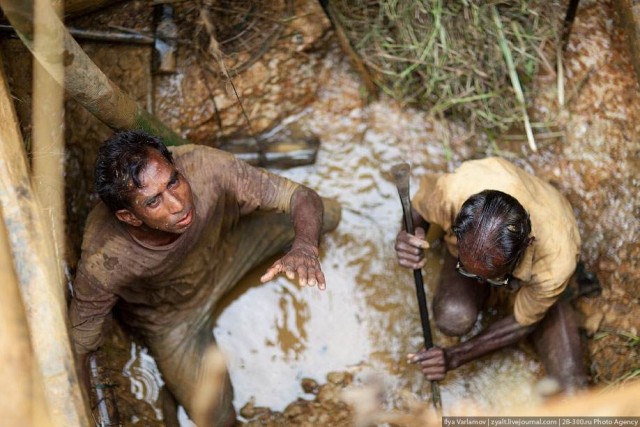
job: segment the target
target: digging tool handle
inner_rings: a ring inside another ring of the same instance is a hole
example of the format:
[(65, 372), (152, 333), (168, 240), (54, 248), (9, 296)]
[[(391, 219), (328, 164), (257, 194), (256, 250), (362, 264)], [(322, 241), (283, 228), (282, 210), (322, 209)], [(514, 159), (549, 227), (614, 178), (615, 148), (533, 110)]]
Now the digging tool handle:
[[(414, 235), (414, 226), (411, 211), (410, 193), (409, 189), (410, 167), (408, 163), (403, 163), (393, 166), (392, 171), (402, 206), (405, 229), (410, 234)], [(414, 269), (413, 272), (419, 309), (424, 341), (425, 349), (433, 348), (433, 342), (427, 305), (422, 273), (422, 269)], [(432, 398), (433, 404), (437, 411), (441, 414), (441, 400), (439, 386), (437, 381), (431, 381)]]

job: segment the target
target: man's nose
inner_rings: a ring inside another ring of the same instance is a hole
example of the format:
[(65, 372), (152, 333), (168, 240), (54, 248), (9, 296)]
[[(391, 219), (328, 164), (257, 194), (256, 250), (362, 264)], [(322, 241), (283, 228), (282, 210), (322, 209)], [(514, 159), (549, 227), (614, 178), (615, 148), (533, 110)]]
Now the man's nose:
[(174, 214), (182, 212), (185, 206), (184, 200), (182, 200), (182, 198), (175, 194), (171, 194), (169, 197), (169, 203), (170, 211), (173, 215)]

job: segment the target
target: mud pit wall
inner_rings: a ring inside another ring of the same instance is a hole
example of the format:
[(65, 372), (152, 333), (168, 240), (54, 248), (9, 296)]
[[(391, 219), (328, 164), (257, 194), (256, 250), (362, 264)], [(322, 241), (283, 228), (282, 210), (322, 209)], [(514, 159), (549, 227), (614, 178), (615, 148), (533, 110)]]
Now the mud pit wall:
[[(638, 334), (640, 314), (638, 310), (639, 254), (637, 217), (640, 212), (638, 197), (638, 88), (611, 2), (581, 2), (565, 57), (567, 106), (558, 108), (554, 74), (540, 76), (536, 119), (548, 121), (554, 129), (563, 130), (561, 138), (538, 139), (539, 153), (532, 156), (522, 138), (493, 144), (453, 125), (437, 122), (420, 113), (404, 111), (385, 100), (367, 106), (361, 98), (361, 85), (332, 40), (329, 25), (316, 2), (293, 1), (294, 16), (262, 58), (233, 79), (255, 132), (259, 132), (308, 107), (317, 118), (302, 114), (300, 125), (319, 134), (330, 155), (341, 155), (349, 148), (369, 143), (365, 135), (384, 135), (386, 144), (402, 144), (401, 154), (419, 153), (411, 159), (423, 161), (414, 172), (450, 170), (462, 160), (494, 154), (502, 155), (553, 183), (569, 198), (578, 216), (587, 266), (599, 275), (605, 290), (600, 298), (579, 301), (589, 335), (593, 377), (596, 382), (614, 381), (638, 366), (637, 348), (630, 347), (623, 333)], [(204, 64), (196, 52), (202, 32), (194, 35), (192, 21), (199, 12), (187, 4), (175, 3), (181, 41), (178, 51), (178, 74), (154, 76), (151, 70), (152, 54), (150, 47), (116, 46), (82, 43), (87, 52), (112, 80), (181, 134), (194, 142), (215, 145), (219, 137), (248, 131), (246, 122), (233, 94), (233, 89), (211, 71), (212, 64)], [(92, 192), (93, 168), (97, 146), (112, 132), (71, 100), (66, 103), (68, 246), (67, 260), (73, 269), (78, 257), (84, 221), (96, 198)], [(130, 1), (67, 23), (73, 27), (107, 29), (112, 25), (153, 32), (152, 8), (144, 1)], [(26, 140), (30, 138), (31, 57), (19, 42), (2, 40), (2, 49), (11, 61), (7, 68)], [(131, 399), (120, 410), (144, 420), (150, 426), (157, 416), (142, 402)], [(128, 341), (117, 332), (112, 339), (112, 357), (125, 361), (129, 356)], [(316, 410), (326, 412), (334, 398), (326, 398), (323, 410), (299, 403), (286, 413), (300, 417)], [(340, 388), (349, 381), (332, 377), (333, 388)], [(311, 176), (303, 178), (321, 190), (322, 184)], [(344, 136), (336, 136), (344, 119)], [(364, 172), (359, 176), (364, 184), (367, 178)], [(118, 385), (125, 391), (129, 384)]]
[(579, 307), (583, 313), (586, 329), (593, 339), (589, 341), (593, 377), (596, 382), (615, 381), (624, 373), (629, 373), (640, 366), (636, 346), (626, 358), (615, 357), (629, 342), (621, 333), (630, 332), (637, 337), (640, 327), (638, 284), (640, 280), (639, 260), (640, 248), (638, 241), (640, 230), (635, 219), (640, 211), (638, 172), (640, 168), (640, 150), (638, 82), (630, 61), (627, 46), (618, 15), (611, 2), (581, 2), (565, 57), (567, 106), (554, 113), (551, 85), (545, 85), (545, 79), (540, 80), (541, 94), (537, 108), (542, 117), (558, 123), (565, 132), (565, 136), (529, 158), (536, 172), (556, 185), (569, 199), (577, 215), (583, 242), (583, 257), (589, 268), (596, 272), (604, 288), (601, 298), (579, 300)]

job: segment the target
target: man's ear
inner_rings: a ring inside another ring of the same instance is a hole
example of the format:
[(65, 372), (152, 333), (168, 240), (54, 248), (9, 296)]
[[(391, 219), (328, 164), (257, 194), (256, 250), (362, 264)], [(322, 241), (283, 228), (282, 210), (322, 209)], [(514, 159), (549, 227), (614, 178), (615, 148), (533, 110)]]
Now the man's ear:
[(525, 247), (527, 247), (531, 245), (535, 239), (535, 236), (530, 236), (526, 239), (525, 243)]
[(117, 211), (116, 210), (115, 215), (117, 219), (127, 224), (136, 227), (140, 227), (143, 223), (136, 215), (127, 209), (121, 209)]

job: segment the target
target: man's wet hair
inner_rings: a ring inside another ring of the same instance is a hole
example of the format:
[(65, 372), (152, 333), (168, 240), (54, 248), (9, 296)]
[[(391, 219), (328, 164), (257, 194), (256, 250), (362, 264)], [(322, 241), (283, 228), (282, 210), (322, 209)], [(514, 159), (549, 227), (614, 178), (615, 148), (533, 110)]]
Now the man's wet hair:
[(515, 264), (530, 242), (531, 222), (527, 212), (517, 199), (503, 192), (495, 190), (485, 190), (470, 197), (466, 200), (456, 218), (452, 229), (458, 240), (458, 244), (466, 253), (471, 254), (484, 264), (488, 269), (498, 269), (502, 267)]
[(149, 134), (140, 130), (117, 131), (101, 145), (98, 152), (95, 170), (95, 189), (104, 203), (114, 212), (131, 207), (129, 201), (131, 189), (142, 187), (139, 176), (148, 163), (150, 150), (157, 150), (169, 163), (174, 164), (172, 155), (158, 137)]

